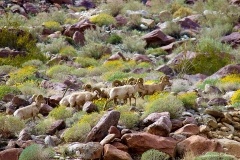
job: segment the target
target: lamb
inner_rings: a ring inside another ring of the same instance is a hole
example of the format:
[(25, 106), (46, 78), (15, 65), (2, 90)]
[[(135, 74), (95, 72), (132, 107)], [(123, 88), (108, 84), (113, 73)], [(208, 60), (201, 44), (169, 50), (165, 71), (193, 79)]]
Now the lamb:
[(112, 88), (110, 91), (110, 95), (109, 93), (110, 98), (108, 99), (104, 105), (104, 111), (107, 104), (108, 103), (113, 100), (114, 100), (114, 104), (117, 105), (117, 99), (124, 99), (124, 100), (128, 98), (129, 98), (130, 104), (131, 106), (131, 98), (134, 98), (135, 100), (135, 105), (136, 103), (136, 98), (134, 97), (135, 93), (139, 92), (143, 92), (144, 90), (142, 81), (138, 79), (137, 83), (134, 85), (126, 85)]
[(46, 103), (46, 102), (43, 97), (42, 95), (34, 95), (33, 97), (33, 101), (36, 101), (32, 103), (32, 104), (22, 108), (17, 109), (14, 113), (13, 115), (18, 118), (23, 120), (33, 117), (34, 122), (35, 121), (35, 117), (38, 117), (40, 120), (40, 117), (38, 115), (42, 103)]
[(160, 83), (156, 84), (147, 85), (143, 85), (144, 89), (144, 91), (143, 92), (139, 92), (139, 96), (143, 98), (144, 98), (145, 95), (151, 95), (155, 93), (153, 92), (159, 91), (163, 91), (166, 85), (167, 87), (167, 85), (171, 86), (171, 83), (169, 82), (169, 78), (168, 76), (164, 76), (160, 78)]

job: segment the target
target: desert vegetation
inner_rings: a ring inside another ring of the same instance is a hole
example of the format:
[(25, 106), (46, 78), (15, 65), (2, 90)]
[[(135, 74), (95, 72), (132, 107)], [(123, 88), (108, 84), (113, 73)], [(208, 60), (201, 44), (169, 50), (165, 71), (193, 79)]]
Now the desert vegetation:
[(240, 139), (240, 116), (239, 112), (240, 102), (240, 45), (240, 10), (239, 1), (229, 0), (146, 0), (130, 0), (126, 1), (118, 0), (109, 1), (91, 0), (65, 0), (29, 1), (14, 0), (9, 1), (0, 1), (0, 121), (0, 159), (6, 159), (5, 155), (14, 152), (12, 159), (30, 160), (51, 159), (102, 159), (109, 160), (116, 159), (143, 160), (147, 159), (162, 160), (180, 159), (185, 160), (220, 159), (239, 159)]

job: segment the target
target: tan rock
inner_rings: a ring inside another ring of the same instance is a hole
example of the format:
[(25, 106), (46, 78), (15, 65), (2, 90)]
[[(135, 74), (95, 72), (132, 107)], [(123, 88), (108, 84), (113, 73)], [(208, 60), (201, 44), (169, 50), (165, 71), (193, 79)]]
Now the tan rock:
[(23, 150), (22, 148), (10, 148), (12, 149), (7, 149), (3, 151), (0, 152), (0, 159), (3, 160), (18, 160), (20, 155)]
[(108, 144), (107, 143), (104, 147), (104, 160), (132, 160), (131, 156), (128, 153), (118, 149), (112, 145)]
[(155, 23), (154, 20), (150, 19), (141, 18), (141, 23), (142, 23), (148, 27), (149, 28), (154, 28), (155, 27)]
[(104, 145), (110, 142), (115, 138), (115, 134), (109, 134), (99, 143), (102, 145)]
[(218, 141), (208, 139), (198, 135), (194, 135), (182, 141), (177, 144), (177, 152), (182, 158), (186, 151), (190, 151), (195, 155), (200, 155), (210, 151), (215, 152), (222, 152), (224, 151), (222, 146), (221, 145)]
[(236, 156), (238, 158), (240, 158), (240, 151), (239, 153), (240, 147), (240, 142), (234, 141), (235, 140), (223, 139), (216, 139), (216, 141), (220, 143), (223, 147), (225, 149), (225, 153)]
[(176, 147), (177, 141), (172, 138), (168, 137), (162, 137), (150, 134), (148, 133), (140, 132), (138, 133), (131, 133), (123, 135), (122, 138), (123, 141), (129, 148), (133, 153), (141, 154), (150, 149), (155, 149), (164, 152), (168, 154), (172, 157), (175, 157)]
[(115, 142), (115, 141), (110, 144), (116, 147), (116, 148), (125, 152), (128, 152), (128, 147), (125, 145), (119, 142)]
[(188, 124), (186, 125), (174, 132), (176, 134), (182, 134), (188, 136), (190, 136), (198, 134), (199, 132), (200, 131), (198, 126), (194, 124)]

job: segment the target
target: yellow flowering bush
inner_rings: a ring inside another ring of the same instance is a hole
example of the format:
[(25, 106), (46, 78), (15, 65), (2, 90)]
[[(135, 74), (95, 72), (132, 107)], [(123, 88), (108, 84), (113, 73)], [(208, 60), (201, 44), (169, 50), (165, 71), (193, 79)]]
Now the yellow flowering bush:
[(98, 14), (100, 15), (96, 15), (90, 18), (90, 21), (100, 26), (114, 24), (116, 24), (116, 21), (114, 17), (109, 14), (103, 13)]
[(63, 28), (61, 26), (59, 22), (53, 21), (46, 21), (48, 22), (43, 22), (43, 24), (42, 25), (49, 29), (53, 31), (62, 31)]
[(77, 52), (75, 48), (72, 46), (69, 45), (65, 47), (61, 49), (60, 48), (59, 54), (68, 56), (72, 57), (77, 56)]
[(65, 24), (74, 24), (78, 22), (79, 20), (76, 18), (67, 18), (64, 23)]
[(120, 117), (119, 122), (120, 125), (124, 125), (126, 128), (131, 129), (138, 125), (138, 124), (140, 120), (140, 116), (135, 112), (132, 112), (128, 111), (130, 112), (125, 112), (121, 113)]
[(5, 85), (0, 85), (0, 100), (7, 94), (18, 94), (20, 91), (19, 92), (18, 88)]
[(51, 117), (57, 120), (60, 119), (64, 119), (68, 118), (72, 116), (72, 110), (73, 112), (72, 108), (68, 108), (65, 106), (59, 106), (55, 108), (49, 113), (49, 117)]
[(183, 93), (178, 96), (178, 97), (183, 103), (186, 108), (191, 109), (196, 109), (196, 98), (198, 97), (196, 93), (194, 92), (185, 92), (187, 93)]
[(229, 75), (228, 75), (221, 79), (220, 80), (221, 83), (240, 83), (240, 74), (231, 74)]
[(233, 95), (230, 100), (231, 104), (239, 103), (240, 105), (240, 90), (237, 90)]
[(180, 17), (181, 18), (191, 15), (193, 13), (192, 9), (185, 7), (180, 7), (175, 13), (174, 11), (173, 17), (175, 18)]
[(26, 66), (16, 71), (12, 72), (10, 72), (9, 76), (10, 76), (9, 80), (7, 82), (8, 85), (16, 85), (18, 83), (22, 83), (27, 79), (29, 79), (34, 78), (34, 74), (37, 70), (35, 66)]

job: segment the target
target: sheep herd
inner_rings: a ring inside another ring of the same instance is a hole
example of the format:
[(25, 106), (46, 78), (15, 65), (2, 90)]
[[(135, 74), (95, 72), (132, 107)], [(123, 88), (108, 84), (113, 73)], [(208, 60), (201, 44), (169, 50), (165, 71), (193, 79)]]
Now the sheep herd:
[[(101, 98), (106, 98), (107, 100), (104, 105), (104, 110), (106, 109), (106, 105), (111, 101), (113, 100), (115, 106), (118, 105), (118, 101), (123, 100), (125, 105), (127, 103), (127, 99), (129, 99), (130, 106), (131, 105), (132, 105), (131, 101), (132, 97), (135, 101), (135, 106), (136, 104), (136, 98), (135, 96), (137, 92), (140, 97), (144, 98), (145, 95), (151, 95), (158, 91), (163, 91), (166, 85), (167, 86), (171, 86), (171, 84), (168, 76), (162, 76), (159, 83), (155, 84), (144, 84), (144, 80), (141, 78), (137, 79), (131, 78), (125, 81), (121, 81), (117, 80), (113, 81), (112, 86), (111, 88), (104, 88), (92, 87), (90, 84), (84, 85), (84, 91), (77, 91), (63, 97), (59, 103), (59, 105), (64, 106), (76, 107), (77, 110), (80, 110), (83, 105), (88, 101), (92, 101)], [(38, 114), (42, 103), (46, 103), (42, 95), (33, 95), (33, 102), (32, 104), (22, 108), (17, 109), (14, 113), (14, 116), (19, 118), (20, 119), (27, 119), (33, 117), (34, 121)]]

